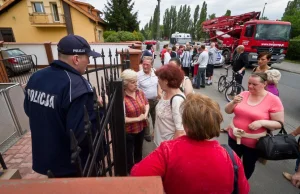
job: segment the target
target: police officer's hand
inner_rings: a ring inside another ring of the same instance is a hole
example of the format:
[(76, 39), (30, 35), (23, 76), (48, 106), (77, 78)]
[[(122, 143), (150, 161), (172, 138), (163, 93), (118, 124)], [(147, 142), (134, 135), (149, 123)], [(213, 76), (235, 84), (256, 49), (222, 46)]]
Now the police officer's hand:
[(299, 188), (300, 184), (300, 173), (299, 172), (295, 173), (292, 177), (292, 180), (291, 181), (294, 186)]

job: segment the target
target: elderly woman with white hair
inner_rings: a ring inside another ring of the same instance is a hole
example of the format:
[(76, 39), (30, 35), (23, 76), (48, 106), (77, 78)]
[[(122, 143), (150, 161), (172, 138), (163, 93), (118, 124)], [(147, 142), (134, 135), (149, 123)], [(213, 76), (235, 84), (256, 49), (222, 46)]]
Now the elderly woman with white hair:
[(142, 160), (142, 151), (144, 135), (145, 130), (144, 129), (147, 125), (146, 121), (149, 111), (149, 106), (148, 101), (143, 91), (139, 90), (137, 87), (137, 73), (131, 69), (127, 69), (122, 72), (121, 77), (124, 83), (124, 96), (125, 118), (126, 139), (127, 159), (127, 170), (130, 174), (131, 169), (135, 163), (137, 163)]

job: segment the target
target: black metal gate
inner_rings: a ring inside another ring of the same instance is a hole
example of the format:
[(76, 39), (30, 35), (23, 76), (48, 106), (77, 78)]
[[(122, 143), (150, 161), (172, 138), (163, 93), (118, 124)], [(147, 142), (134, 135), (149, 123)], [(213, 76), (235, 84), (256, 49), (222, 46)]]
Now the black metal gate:
[[(96, 134), (93, 135), (91, 127), (92, 126), (86, 108), (85, 111), (85, 133), (88, 138), (89, 144), (89, 156), (84, 166), (81, 166), (81, 162), (79, 156), (80, 148), (72, 130), (70, 130), (71, 140), (71, 148), (72, 152), (71, 161), (77, 168), (78, 176), (82, 177), (99, 176), (127, 176), (126, 155), (125, 128), (125, 121), (123, 99), (123, 83), (120, 78), (120, 71), (129, 68), (130, 64), (129, 59), (129, 53), (127, 50), (126, 54), (122, 49), (121, 58), (125, 59), (119, 65), (119, 55), (117, 49), (113, 59), (113, 57), (110, 49), (108, 55), (110, 63), (109, 65), (105, 65), (105, 57), (103, 49), (101, 55), (102, 61), (102, 65), (97, 65), (95, 58), (94, 61), (94, 68), (86, 71), (86, 77), (91, 83), (94, 78), (96, 89), (94, 86), (94, 110), (97, 114), (96, 121)], [(103, 105), (101, 108), (98, 100), (98, 96), (101, 96), (103, 100)], [(98, 74), (103, 74), (102, 76)], [(102, 117), (100, 114), (101, 111)]]

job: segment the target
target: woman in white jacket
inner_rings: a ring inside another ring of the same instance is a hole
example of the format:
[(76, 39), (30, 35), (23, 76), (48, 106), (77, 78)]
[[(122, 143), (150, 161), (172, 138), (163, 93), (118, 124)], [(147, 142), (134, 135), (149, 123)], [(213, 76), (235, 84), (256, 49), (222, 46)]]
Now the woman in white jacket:
[(167, 48), (167, 51), (164, 55), (164, 65), (169, 64), (170, 58), (171, 60), (171, 54), (170, 56), (172, 49), (171, 48)]

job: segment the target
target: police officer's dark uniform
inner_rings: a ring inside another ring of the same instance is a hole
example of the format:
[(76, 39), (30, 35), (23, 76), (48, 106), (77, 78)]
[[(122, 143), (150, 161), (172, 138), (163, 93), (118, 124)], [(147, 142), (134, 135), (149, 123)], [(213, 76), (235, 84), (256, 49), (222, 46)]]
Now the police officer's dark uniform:
[[(49, 169), (56, 177), (70, 177), (78, 175), (76, 169), (71, 162), (70, 137), (70, 128), (74, 131), (76, 138), (81, 144), (82, 151), (80, 156), (84, 164), (88, 154), (88, 147), (83, 143), (85, 138), (84, 131), (84, 104), (88, 108), (91, 121), (95, 121), (95, 115), (93, 112), (93, 91), (90, 84), (79, 72), (69, 65), (64, 62), (56, 59), (49, 67), (40, 70), (32, 75), (25, 89), (26, 91), (24, 103), (24, 109), (29, 118), (32, 140), (33, 171), (46, 175)], [(68, 35), (60, 40), (58, 44), (58, 52), (67, 55), (87, 55), (99, 58), (100, 54), (92, 51), (87, 41), (82, 37), (74, 35)]]

